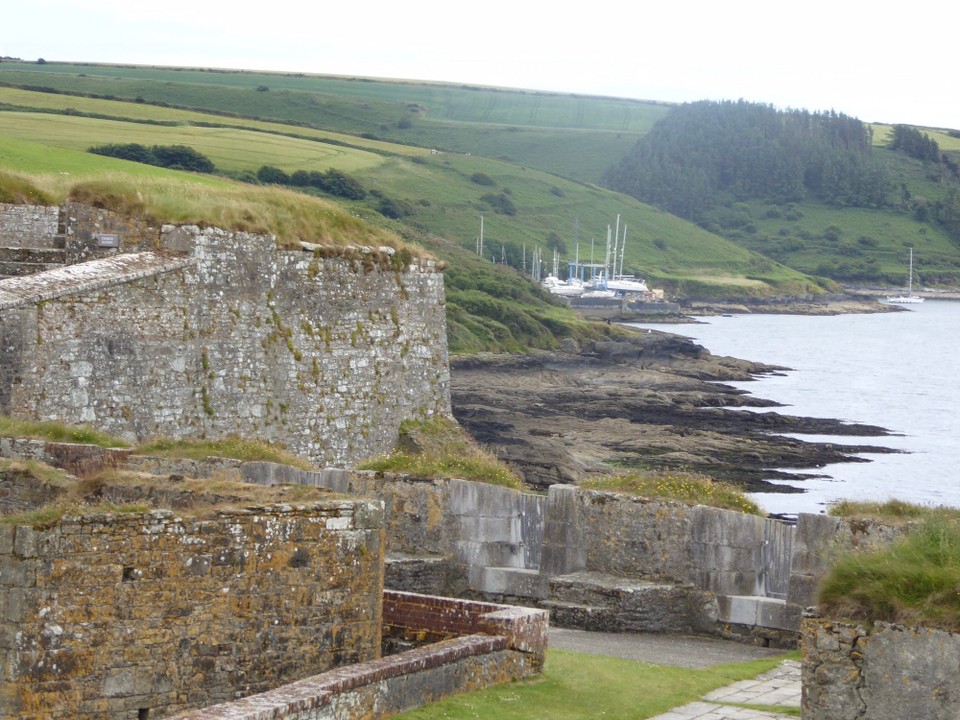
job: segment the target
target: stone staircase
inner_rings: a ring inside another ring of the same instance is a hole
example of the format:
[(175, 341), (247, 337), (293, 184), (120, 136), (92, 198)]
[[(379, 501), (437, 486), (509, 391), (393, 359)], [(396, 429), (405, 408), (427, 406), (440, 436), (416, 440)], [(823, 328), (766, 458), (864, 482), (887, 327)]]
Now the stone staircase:
[(550, 580), (548, 598), (540, 605), (551, 610), (551, 622), (559, 626), (607, 632), (674, 632), (687, 633), (711, 630), (717, 616), (716, 602), (712, 593), (697, 590), (693, 585), (653, 580), (624, 578), (595, 572), (578, 572), (555, 577)]

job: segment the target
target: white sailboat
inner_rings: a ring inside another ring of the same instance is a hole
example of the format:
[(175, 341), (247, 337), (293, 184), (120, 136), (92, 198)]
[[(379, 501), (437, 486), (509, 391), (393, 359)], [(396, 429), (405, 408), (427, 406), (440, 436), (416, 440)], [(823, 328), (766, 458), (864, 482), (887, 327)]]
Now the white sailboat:
[(912, 290), (913, 272), (913, 249), (911, 246), (909, 257), (909, 266), (907, 291), (905, 295), (892, 296), (887, 298), (887, 302), (898, 304), (918, 304), (923, 302), (924, 298), (914, 295)]

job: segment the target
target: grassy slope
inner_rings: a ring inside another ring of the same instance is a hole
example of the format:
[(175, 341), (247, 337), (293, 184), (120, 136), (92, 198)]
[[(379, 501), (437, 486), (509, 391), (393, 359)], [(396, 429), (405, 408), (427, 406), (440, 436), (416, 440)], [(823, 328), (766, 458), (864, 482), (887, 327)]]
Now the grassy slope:
[[(784, 209), (745, 203), (729, 212), (746, 216), (750, 230), (723, 229), (732, 243), (633, 201), (580, 183), (591, 182), (669, 109), (667, 104), (438, 84), (272, 73), (202, 71), (189, 69), (0, 63), (0, 81), (206, 109), (235, 116), (212, 118), (142, 103), (117, 103), (0, 88), (0, 103), (30, 107), (57, 106), (113, 116), (159, 118), (180, 123), (213, 122), (272, 132), (307, 135), (344, 145), (305, 149), (289, 139), (249, 141), (249, 134), (185, 127), (168, 129), (165, 137), (180, 137), (218, 157), (221, 167), (238, 170), (245, 162), (274, 157), (273, 163), (289, 170), (321, 164), (355, 171), (367, 186), (410, 204), (409, 225), (447, 238), (464, 247), (473, 247), (483, 212), (487, 245), (496, 253), (500, 242), (530, 251), (552, 232), (564, 239), (570, 260), (575, 252), (574, 236), (579, 237), (581, 258), (589, 256), (591, 239), (598, 258), (605, 243), (606, 225), (620, 215), (629, 229), (626, 268), (668, 289), (705, 294), (764, 292), (763, 280), (790, 291), (814, 287), (801, 275), (740, 250), (746, 247), (809, 274), (838, 269), (899, 285), (905, 273), (904, 246), (915, 245), (921, 277), (944, 280), (957, 275), (957, 248), (940, 228), (893, 212), (843, 210), (802, 203), (800, 217), (786, 222)], [(914, 194), (936, 200), (945, 192), (903, 160), (879, 148), (898, 183), (903, 180)], [(508, 197), (521, 211), (515, 216), (496, 215), (478, 199), (489, 191), (514, 193)], [(464, 180), (478, 170), (498, 180), (496, 189), (473, 186)], [(423, 147), (445, 150), (419, 167), (401, 158), (424, 153)], [(940, 131), (933, 135), (947, 152), (960, 149), (960, 141)], [(890, 127), (876, 125), (875, 142), (881, 148)], [(294, 127), (248, 119), (242, 116), (281, 120), (301, 124)], [(361, 133), (415, 145), (396, 145), (357, 136)], [(823, 237), (831, 225), (842, 229), (838, 241)], [(556, 174), (571, 178), (575, 182), (561, 183)], [(355, 210), (374, 218), (363, 206)], [(562, 197), (543, 190), (562, 190)]]
[[(404, 222), (414, 227), (472, 249), (479, 231), (479, 215), (484, 213), (486, 246), (499, 258), (500, 244), (512, 244), (518, 260), (524, 245), (529, 254), (553, 232), (565, 240), (571, 257), (576, 253), (574, 236), (579, 236), (581, 260), (590, 258), (592, 240), (597, 261), (604, 254), (607, 224), (615, 224), (617, 214), (629, 230), (625, 267), (657, 284), (681, 290), (713, 282), (718, 293), (764, 293), (763, 280), (793, 289), (811, 285), (806, 279), (685, 222), (626, 197), (529, 168), (473, 155), (446, 152), (434, 155), (422, 150), (354, 137), (349, 148), (340, 134), (335, 145), (328, 144), (329, 136), (299, 137), (314, 132), (279, 124), (224, 118), (147, 105), (0, 88), (0, 101), (12, 106), (60, 110), (71, 108), (98, 117), (20, 112), (2, 113), (3, 134), (75, 151), (103, 142), (106, 136), (113, 141), (149, 144), (188, 144), (207, 154), (219, 168), (255, 171), (261, 164), (273, 164), (288, 170), (337, 168), (353, 173), (369, 187), (408, 204), (413, 213)], [(497, 215), (480, 200), (482, 194), (506, 192), (519, 210), (516, 216)], [(469, 177), (480, 171), (495, 181), (494, 187), (476, 185)], [(171, 126), (125, 121), (149, 119), (151, 108), (157, 111), (156, 119), (178, 124)], [(382, 220), (363, 203), (353, 210), (373, 221)], [(194, 124), (211, 121), (232, 126), (211, 128)], [(13, 166), (28, 170), (29, 164), (21, 163)]]
[(512, 160), (588, 182), (598, 182), (603, 169), (620, 156), (670, 108), (662, 103), (424, 83), (382, 82), (324, 76), (237, 72), (208, 72), (162, 68), (4, 63), (0, 65), (0, 81), (11, 84), (50, 87), (62, 92), (84, 93), (195, 108), (249, 117), (270, 118), (358, 135), (370, 134), (401, 143)]

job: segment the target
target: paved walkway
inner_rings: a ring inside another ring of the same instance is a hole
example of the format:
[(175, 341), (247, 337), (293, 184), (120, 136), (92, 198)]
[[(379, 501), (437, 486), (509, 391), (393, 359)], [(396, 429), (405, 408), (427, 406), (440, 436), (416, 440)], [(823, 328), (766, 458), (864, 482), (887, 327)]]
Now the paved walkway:
[[(693, 668), (705, 668), (715, 664), (739, 662), (782, 654), (783, 651), (709, 638), (652, 634), (600, 633), (558, 628), (549, 628), (549, 646), (646, 662)], [(650, 720), (796, 720), (796, 716), (764, 710), (745, 708), (737, 705), (799, 708), (801, 704), (801, 687), (800, 666), (799, 662), (787, 660), (777, 667), (750, 680), (741, 681), (709, 693), (699, 701), (675, 708)]]
[(650, 720), (795, 720), (796, 716), (781, 713), (735, 706), (730, 704), (799, 708), (801, 704), (801, 687), (800, 666), (799, 662), (787, 660), (776, 668), (752, 679), (738, 682), (707, 694), (702, 701), (691, 703), (657, 716)]

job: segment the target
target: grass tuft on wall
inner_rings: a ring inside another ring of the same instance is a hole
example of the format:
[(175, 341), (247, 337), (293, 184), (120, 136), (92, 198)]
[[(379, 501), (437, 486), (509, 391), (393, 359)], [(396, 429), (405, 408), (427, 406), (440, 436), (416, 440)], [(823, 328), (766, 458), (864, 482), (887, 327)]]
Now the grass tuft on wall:
[(401, 473), (424, 477), (455, 478), (492, 484), (518, 489), (524, 489), (524, 483), (507, 465), (499, 460), (490, 452), (480, 446), (452, 419), (438, 417), (427, 420), (409, 420), (401, 423), (398, 444), (389, 454), (360, 463), (357, 469)]
[(763, 511), (736, 486), (697, 473), (678, 471), (632, 471), (628, 472), (591, 478), (581, 482), (580, 486), (586, 489), (623, 493), (653, 499), (675, 501), (690, 505), (703, 505), (757, 515), (764, 515)]

